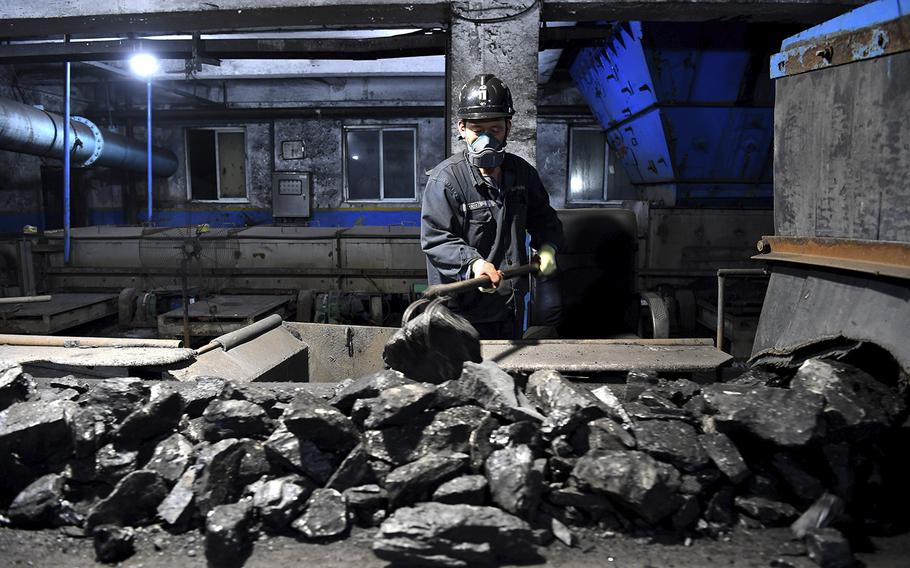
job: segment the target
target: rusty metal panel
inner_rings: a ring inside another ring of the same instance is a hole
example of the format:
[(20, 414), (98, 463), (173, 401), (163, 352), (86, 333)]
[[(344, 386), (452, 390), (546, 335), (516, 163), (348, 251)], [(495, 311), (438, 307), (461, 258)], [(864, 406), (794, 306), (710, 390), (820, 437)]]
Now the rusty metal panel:
[(760, 254), (752, 258), (760, 260), (778, 261), (827, 267), (906, 279), (910, 279), (910, 244), (906, 243), (847, 239), (782, 237), (764, 236), (758, 244)]
[(910, 151), (910, 120), (910, 51), (780, 79), (776, 83), (774, 176), (775, 182), (775, 233), (780, 236), (801, 237), (830, 237), (910, 242)]

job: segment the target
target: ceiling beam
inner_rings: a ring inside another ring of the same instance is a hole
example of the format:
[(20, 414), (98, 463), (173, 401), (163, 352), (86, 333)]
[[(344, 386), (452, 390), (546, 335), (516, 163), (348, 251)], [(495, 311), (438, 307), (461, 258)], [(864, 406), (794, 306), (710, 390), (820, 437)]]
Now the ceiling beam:
[[(101, 2), (97, 0), (43, 0), (39, 2), (0, 2), (0, 38), (49, 37), (71, 34), (73, 38), (133, 34), (196, 32), (210, 33), (249, 30), (292, 30), (322, 28), (384, 28), (447, 25), (451, 17), (452, 3), (448, 0), (231, 0), (221, 0), (217, 3), (167, 0), (121, 0), (117, 2)], [(740, 21), (817, 23), (863, 4), (862, 0), (542, 0), (541, 19), (552, 21), (638, 20), (681, 21), (736, 20)]]
[[(161, 109), (155, 111), (155, 123), (170, 122), (207, 121), (266, 121), (278, 119), (307, 118), (340, 118), (351, 117), (362, 118), (377, 117), (388, 118), (445, 117), (445, 105), (333, 105), (285, 107), (232, 107), (221, 109)], [(568, 116), (591, 117), (590, 108), (582, 105), (543, 105), (538, 107), (538, 116)], [(144, 116), (144, 111), (140, 109), (112, 111), (113, 116), (119, 118), (140, 118)]]
[[(374, 38), (213, 39), (197, 40), (197, 54), (214, 59), (323, 59), (368, 60), (435, 55), (444, 55), (448, 36), (445, 32), (405, 34)], [(148, 51), (155, 54), (161, 59), (186, 59), (193, 56), (194, 40), (186, 39), (116, 39), (118, 40), (23, 43), (0, 45), (0, 63), (34, 64), (73, 61), (110, 61), (126, 59), (138, 51)], [(575, 47), (593, 44), (609, 35), (611, 28), (607, 26), (544, 27), (540, 34), (540, 49), (564, 48), (570, 44)]]
[[(163, 85), (158, 81), (152, 81), (152, 88), (157, 91), (186, 99), (194, 103), (208, 107), (223, 108), (224, 104), (197, 95), (188, 91), (174, 87), (168, 87)], [(129, 77), (135, 79), (137, 78), (129, 71), (103, 62), (85, 62), (85, 64), (106, 71), (115, 75)]]

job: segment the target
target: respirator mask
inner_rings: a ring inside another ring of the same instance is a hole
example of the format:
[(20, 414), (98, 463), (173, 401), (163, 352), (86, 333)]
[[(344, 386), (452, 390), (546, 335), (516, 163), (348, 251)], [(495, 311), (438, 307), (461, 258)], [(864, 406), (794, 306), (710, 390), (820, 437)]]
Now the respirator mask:
[(489, 133), (485, 132), (481, 132), (473, 142), (469, 143), (466, 142), (469, 162), (476, 167), (486, 169), (494, 169), (503, 163), (505, 152), (505, 142), (500, 142), (496, 137)]

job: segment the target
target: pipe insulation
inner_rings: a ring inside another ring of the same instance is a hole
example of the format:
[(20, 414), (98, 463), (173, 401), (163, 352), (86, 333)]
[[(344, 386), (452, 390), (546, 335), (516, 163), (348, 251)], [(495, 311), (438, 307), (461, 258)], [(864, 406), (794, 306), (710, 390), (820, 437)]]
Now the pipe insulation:
[[(59, 158), (63, 156), (64, 138), (64, 118), (56, 114), (8, 99), (0, 98), (0, 149), (40, 156)], [(137, 141), (113, 132), (102, 131), (91, 121), (82, 117), (71, 117), (71, 155), (74, 165), (81, 167), (96, 165), (145, 173), (147, 167), (147, 153), (144, 142)], [(152, 172), (156, 177), (169, 177), (176, 171), (178, 164), (177, 157), (170, 149), (152, 146)]]

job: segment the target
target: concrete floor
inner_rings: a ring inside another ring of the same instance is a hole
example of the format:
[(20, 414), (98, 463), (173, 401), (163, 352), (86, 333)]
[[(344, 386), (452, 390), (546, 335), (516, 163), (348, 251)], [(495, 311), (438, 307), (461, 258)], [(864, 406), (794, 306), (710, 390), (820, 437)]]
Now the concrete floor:
[[(686, 568), (787, 566), (787, 564), (771, 564), (777, 558), (783, 559), (795, 568), (818, 568), (806, 555), (797, 555), (801, 547), (791, 541), (788, 529), (749, 530), (740, 528), (728, 537), (718, 540), (704, 538), (696, 540), (688, 546), (682, 543), (665, 544), (623, 536), (606, 537), (595, 534), (582, 535), (583, 546), (569, 549), (556, 542), (543, 550), (547, 566), (571, 568), (588, 567)], [(374, 530), (354, 529), (348, 539), (324, 544), (304, 543), (288, 537), (267, 537), (256, 543), (253, 553), (244, 566), (252, 568), (295, 568), (301, 566), (318, 566), (322, 568), (380, 568), (388, 565), (373, 555), (370, 547)], [(71, 568), (103, 565), (95, 562), (91, 539), (69, 537), (56, 530), (32, 531), (0, 529), (0, 567), (17, 566), (47, 566)], [(199, 532), (172, 536), (154, 526), (137, 532), (136, 553), (120, 566), (150, 568), (205, 567), (204, 538)], [(899, 536), (873, 539), (877, 551), (856, 554), (868, 568), (907, 568), (910, 557), (910, 533)]]

